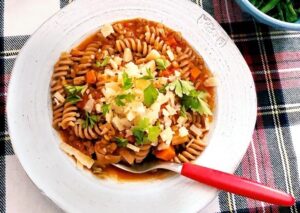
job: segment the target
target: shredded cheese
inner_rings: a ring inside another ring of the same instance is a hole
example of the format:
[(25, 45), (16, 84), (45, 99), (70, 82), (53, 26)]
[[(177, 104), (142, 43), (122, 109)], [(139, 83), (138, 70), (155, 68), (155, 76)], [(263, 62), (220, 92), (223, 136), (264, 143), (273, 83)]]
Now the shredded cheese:
[(112, 25), (108, 24), (104, 25), (103, 25), (100, 30), (103, 36), (106, 37), (113, 33), (114, 33), (114, 31)]
[(63, 143), (60, 144), (60, 148), (66, 153), (70, 155), (75, 157), (78, 161), (89, 169), (91, 168), (94, 163), (94, 160), (73, 147), (63, 142)]
[(61, 103), (64, 103), (65, 99), (60, 93), (60, 92), (57, 91), (54, 95), (53, 95), (56, 100)]
[(166, 52), (171, 62), (172, 61), (175, 59), (174, 56), (174, 55), (172, 51), (173, 50), (167, 50)]
[(134, 151), (135, 152), (139, 152), (140, 150), (140, 148), (133, 145), (129, 143), (128, 143), (126, 147)]

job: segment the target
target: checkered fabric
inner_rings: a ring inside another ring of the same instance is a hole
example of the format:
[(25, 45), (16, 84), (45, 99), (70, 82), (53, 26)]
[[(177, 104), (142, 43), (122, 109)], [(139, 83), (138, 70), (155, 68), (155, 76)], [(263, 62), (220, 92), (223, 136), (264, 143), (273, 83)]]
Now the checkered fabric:
[[(227, 32), (236, 44), (250, 67), (256, 86), (258, 101), (258, 113), (256, 126), (251, 143), (240, 165), (236, 171), (236, 174), (255, 180), (290, 193), (296, 197), (297, 201), (296, 205), (290, 208), (271, 205), (221, 191), (215, 200), (200, 212), (300, 212), (300, 184), (299, 180), (300, 148), (300, 33), (283, 31), (270, 28), (255, 21), (249, 16), (241, 11), (233, 0), (196, 0), (195, 3), (200, 5), (214, 17)], [(0, 5), (0, 83), (0, 116), (2, 121), (0, 127), (0, 212), (63, 212), (59, 208), (44, 196), (40, 192), (29, 179), (20, 165), (13, 151), (5, 120), (5, 102), (7, 94), (7, 89), (13, 64), (20, 50), (29, 37), (40, 24), (57, 11), (71, 2), (67, 0), (49, 0), (45, 1), (33, 0), (1, 0)]]

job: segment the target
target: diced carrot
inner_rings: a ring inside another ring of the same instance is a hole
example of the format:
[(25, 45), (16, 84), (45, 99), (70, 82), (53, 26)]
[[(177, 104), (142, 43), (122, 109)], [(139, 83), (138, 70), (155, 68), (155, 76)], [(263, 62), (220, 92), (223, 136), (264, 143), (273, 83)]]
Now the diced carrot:
[(166, 43), (170, 46), (177, 45), (177, 42), (175, 38), (173, 37), (175, 36), (169, 36), (166, 41)]
[(88, 95), (84, 94), (86, 95), (83, 95), (82, 100), (78, 102), (77, 102), (76, 106), (81, 109), (83, 109), (87, 101), (89, 100)]
[(168, 161), (174, 158), (176, 154), (175, 153), (174, 147), (172, 146), (171, 146), (168, 148), (163, 150), (157, 151), (155, 152), (155, 156), (160, 159), (167, 161)]
[(191, 76), (192, 80), (196, 80), (200, 74), (200, 70), (196, 67), (194, 67), (189, 71), (191, 72)]
[(168, 68), (160, 72), (160, 76), (164, 77), (168, 77), (173, 74), (174, 74), (174, 73), (176, 69), (171, 67), (170, 65), (170, 68)]
[(89, 70), (86, 74), (86, 81), (87, 83), (92, 84), (96, 83), (97, 80), (96, 73), (94, 70)]

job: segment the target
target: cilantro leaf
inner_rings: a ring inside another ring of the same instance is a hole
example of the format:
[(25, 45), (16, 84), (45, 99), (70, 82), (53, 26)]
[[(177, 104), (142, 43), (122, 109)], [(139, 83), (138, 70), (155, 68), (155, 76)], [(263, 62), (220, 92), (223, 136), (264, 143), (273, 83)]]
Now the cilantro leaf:
[(192, 111), (197, 112), (202, 115), (212, 115), (212, 113), (206, 100), (207, 96), (207, 93), (203, 91), (200, 91), (192, 90), (189, 95), (183, 95), (182, 100), (181, 98), (181, 103), (185, 109), (191, 109)]
[(176, 79), (176, 80), (169, 84), (168, 84), (167, 88), (170, 90), (174, 90), (176, 95), (182, 98), (183, 94), (188, 95), (192, 90), (196, 90), (195, 89), (192, 82), (183, 80)]
[(125, 90), (127, 90), (131, 88), (133, 84), (132, 79), (127, 76), (129, 75), (125, 72), (124, 71), (122, 75), (123, 79), (123, 84), (122, 88)]
[(95, 124), (95, 123), (99, 122), (100, 119), (98, 115), (92, 115), (87, 112), (86, 113), (86, 117), (82, 125), (84, 129), (85, 128), (89, 128), (87, 127), (93, 128)]
[(67, 96), (66, 101), (71, 103), (74, 104), (82, 100), (79, 94), (81, 94), (86, 90), (87, 86), (85, 85), (81, 86), (65, 85), (64, 87), (67, 94)]
[(109, 62), (110, 58), (109, 56), (105, 56), (103, 60), (100, 62), (101, 61), (96, 61), (96, 62), (95, 66), (98, 67), (102, 67), (106, 66)]
[(171, 63), (167, 60), (162, 58), (157, 58), (159, 59), (155, 59), (155, 61), (156, 65), (159, 70), (165, 70), (170, 64)]
[(185, 106), (182, 106), (180, 109), (180, 116), (184, 117), (188, 116), (186, 114), (186, 110)]
[(150, 84), (144, 91), (144, 100), (143, 102), (145, 106), (149, 107), (157, 100), (159, 92), (157, 90), (153, 85), (154, 84)]
[(125, 101), (130, 102), (134, 99), (134, 95), (130, 93), (126, 94), (124, 94), (118, 95), (116, 96), (115, 101), (118, 106), (125, 106)]
[(126, 147), (128, 143), (128, 140), (123, 138), (117, 137), (116, 137), (112, 140), (116, 142), (119, 147)]
[(140, 119), (137, 125), (135, 126), (140, 129), (145, 130), (150, 126), (150, 122), (148, 118), (142, 118), (144, 119)]
[(167, 90), (166, 92), (166, 87), (168, 86), (165, 85), (163, 86), (157, 90), (161, 93), (166, 94)]
[(151, 126), (150, 122), (148, 118), (142, 118), (138, 123), (132, 130), (134, 137), (135, 135), (136, 144), (139, 145), (140, 145), (153, 142), (157, 142), (158, 137), (161, 131), (160, 127), (158, 125), (156, 126)]
[(137, 145), (141, 145), (148, 142), (147, 136), (145, 131), (149, 128), (150, 124), (150, 122), (148, 118), (144, 118), (140, 120), (139, 121), (136, 126), (132, 129), (132, 132), (135, 137), (136, 143)]
[(136, 142), (134, 142), (138, 145), (141, 145), (146, 143), (147, 141), (146, 132), (143, 130), (136, 127), (132, 129), (132, 132), (135, 137)]
[(157, 142), (159, 134), (161, 133), (161, 130), (159, 126), (152, 126), (148, 128), (148, 140), (152, 142)]
[(147, 75), (144, 76), (139, 79), (150, 80), (154, 79), (153, 73), (152, 73), (150, 68), (148, 68), (146, 69)]
[(110, 105), (108, 104), (103, 104), (101, 108), (101, 112), (102, 112), (104, 116), (108, 113), (110, 109)]

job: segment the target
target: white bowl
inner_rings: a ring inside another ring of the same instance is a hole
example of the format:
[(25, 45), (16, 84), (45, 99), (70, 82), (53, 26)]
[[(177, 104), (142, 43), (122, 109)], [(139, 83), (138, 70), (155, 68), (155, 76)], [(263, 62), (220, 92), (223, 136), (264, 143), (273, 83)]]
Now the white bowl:
[(71, 161), (59, 148), (60, 138), (52, 128), (51, 124), (52, 114), (49, 93), (49, 84), (53, 66), (62, 51), (69, 50), (73, 45), (105, 23), (137, 17), (141, 17), (161, 22), (174, 29), (179, 31), (202, 56), (218, 80), (215, 119), (212, 132), (208, 137), (209, 145), (195, 163), (227, 172), (233, 173), (245, 153), (251, 139), (256, 117), (256, 97), (254, 85), (248, 66), (237, 48), (228, 36), (213, 18), (199, 7), (189, 1), (169, 0), (154, 1), (146, 0), (130, 0), (126, 1), (118, 0), (94, 0), (88, 1), (78, 0), (57, 13), (39, 28), (31, 37), (20, 52), (14, 67), (9, 89), (7, 108), (9, 130), (14, 149), (22, 165), (31, 179), (43, 192), (63, 209), (69, 212), (180, 212), (194, 212), (199, 210), (209, 203), (217, 194), (217, 190), (177, 175), (166, 179), (149, 182), (134, 182), (122, 183), (112, 180), (99, 180), (85, 171), (77, 170)]

